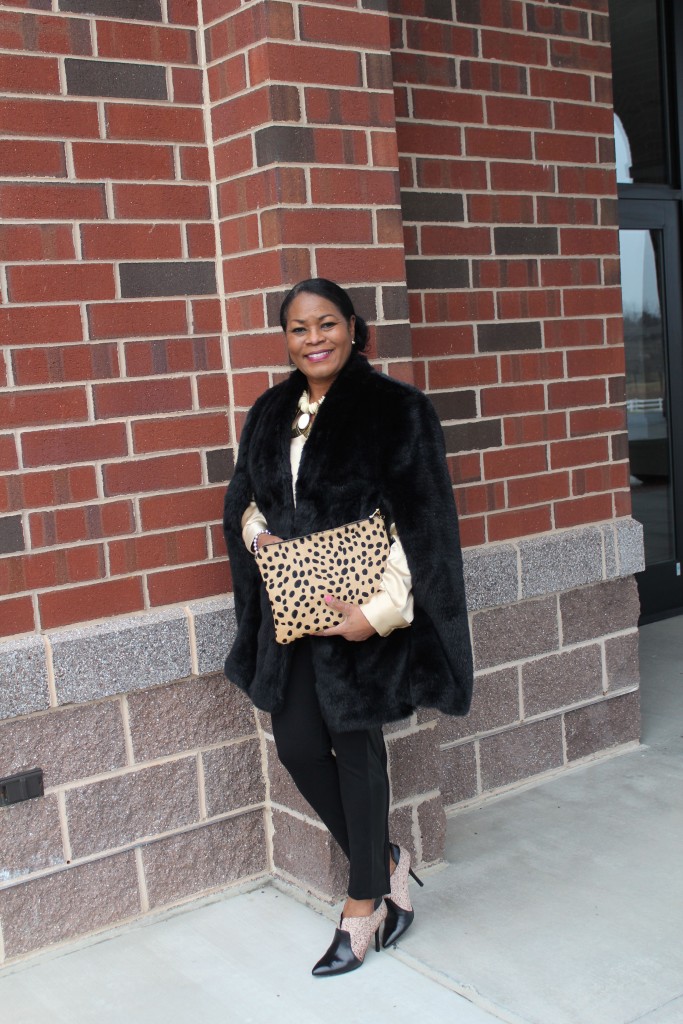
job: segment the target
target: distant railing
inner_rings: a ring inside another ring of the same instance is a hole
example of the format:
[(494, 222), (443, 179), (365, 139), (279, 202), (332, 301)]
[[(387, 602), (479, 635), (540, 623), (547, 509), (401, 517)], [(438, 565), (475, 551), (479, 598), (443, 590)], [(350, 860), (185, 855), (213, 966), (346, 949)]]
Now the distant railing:
[(661, 398), (643, 399), (632, 399), (626, 401), (627, 412), (658, 412), (663, 413), (663, 399)]

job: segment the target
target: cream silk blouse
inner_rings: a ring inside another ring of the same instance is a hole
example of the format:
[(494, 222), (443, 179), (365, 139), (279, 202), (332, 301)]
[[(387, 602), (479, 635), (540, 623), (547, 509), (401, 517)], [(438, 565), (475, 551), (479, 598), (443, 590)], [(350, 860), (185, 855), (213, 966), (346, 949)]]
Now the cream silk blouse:
[[(391, 543), (389, 556), (378, 592), (365, 604), (361, 607), (361, 611), (379, 635), (387, 636), (395, 629), (408, 627), (412, 622), (414, 614), (411, 577), (404, 550), (394, 524), (389, 525)], [(253, 500), (242, 515), (242, 537), (247, 548), (251, 549), (253, 541), (258, 532), (268, 529), (266, 519)], [(306, 440), (305, 436), (294, 436), (291, 441), (290, 460), (294, 492), (294, 500), (296, 504), (296, 484), (303, 447)]]

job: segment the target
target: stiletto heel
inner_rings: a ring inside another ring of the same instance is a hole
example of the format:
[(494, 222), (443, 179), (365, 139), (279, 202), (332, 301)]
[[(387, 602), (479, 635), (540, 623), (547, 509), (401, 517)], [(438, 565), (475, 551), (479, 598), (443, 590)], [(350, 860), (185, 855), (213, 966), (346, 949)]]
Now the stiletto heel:
[(391, 877), (391, 893), (385, 899), (387, 914), (383, 936), (383, 944), (385, 948), (396, 943), (412, 923), (414, 919), (414, 912), (410, 899), (408, 887), (408, 880), (409, 874), (422, 887), (422, 883), (410, 866), (410, 853), (394, 843), (390, 844), (391, 855), (396, 867)]
[(341, 917), (339, 926), (336, 930), (332, 943), (324, 955), (312, 969), (312, 974), (317, 977), (330, 976), (346, 973), (359, 968), (362, 964), (371, 941), (374, 935), (376, 952), (380, 950), (379, 930), (382, 923), (387, 917), (387, 908), (384, 901), (379, 899), (372, 915), (364, 917)]

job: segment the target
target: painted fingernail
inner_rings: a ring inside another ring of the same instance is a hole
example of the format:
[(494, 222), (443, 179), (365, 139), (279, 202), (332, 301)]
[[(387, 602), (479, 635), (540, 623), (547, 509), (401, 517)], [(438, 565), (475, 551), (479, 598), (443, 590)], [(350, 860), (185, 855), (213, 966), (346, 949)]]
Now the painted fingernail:
[(325, 603), (329, 604), (332, 600), (333, 599), (331, 595), (327, 594), (324, 597), (324, 599)]

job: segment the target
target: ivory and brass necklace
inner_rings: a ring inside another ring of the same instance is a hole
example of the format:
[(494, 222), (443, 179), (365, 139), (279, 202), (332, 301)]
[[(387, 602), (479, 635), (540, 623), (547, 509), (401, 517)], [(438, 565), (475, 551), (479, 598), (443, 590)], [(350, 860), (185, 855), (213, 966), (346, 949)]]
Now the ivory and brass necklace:
[(316, 402), (309, 402), (308, 392), (304, 391), (298, 402), (298, 406), (299, 412), (296, 417), (292, 429), (292, 437), (302, 436), (307, 438), (311, 430), (315, 416), (324, 400), (324, 395)]

